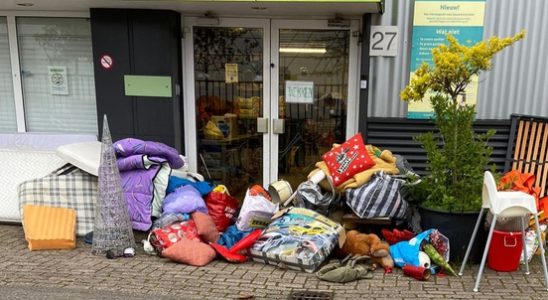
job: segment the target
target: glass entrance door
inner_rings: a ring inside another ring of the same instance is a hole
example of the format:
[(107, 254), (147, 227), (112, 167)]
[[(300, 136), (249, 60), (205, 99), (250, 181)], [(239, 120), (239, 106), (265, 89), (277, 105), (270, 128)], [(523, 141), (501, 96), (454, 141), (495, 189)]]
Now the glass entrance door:
[[(358, 23), (353, 21), (351, 28), (328, 28), (325, 21), (284, 21), (272, 21), (272, 40), (271, 51), (273, 55), (274, 68), (272, 76), (272, 96), (278, 101), (272, 101), (273, 121), (273, 147), (272, 176), (289, 181), (294, 191), (299, 184), (307, 179), (307, 175), (315, 168), (315, 163), (321, 160), (322, 154), (330, 150), (333, 143), (343, 143), (348, 135), (355, 132), (355, 123), (356, 116), (352, 113), (357, 111), (355, 102), (357, 91), (356, 84), (357, 66), (357, 39), (352, 37), (351, 31), (357, 29)], [(284, 128), (280, 131), (277, 127)]]
[(258, 127), (258, 121), (269, 114), (268, 100), (270, 87), (268, 59), (265, 55), (265, 49), (269, 49), (269, 32), (267, 28), (268, 20), (245, 20), (221, 19), (218, 25), (200, 25), (198, 19), (192, 27), (188, 27), (192, 32), (192, 67), (186, 70), (194, 70), (183, 75), (193, 75), (193, 85), (184, 87), (191, 90), (189, 99), (194, 99), (193, 124), (187, 127), (196, 129), (187, 131), (186, 149), (196, 154), (188, 157), (195, 157), (197, 164), (193, 167), (209, 181), (227, 186), (231, 194), (238, 196), (243, 195), (247, 187), (253, 183), (264, 184), (265, 162), (268, 166), (269, 157), (267, 151), (270, 141), (267, 136), (268, 132)]
[[(346, 112), (358, 109), (350, 109), (356, 96), (356, 78), (350, 74), (357, 74), (357, 42), (351, 36), (351, 28), (327, 28), (327, 21), (308, 21), (241, 19), (219, 19), (219, 24), (201, 25), (198, 18), (185, 18), (186, 28), (184, 69), (185, 83), (185, 154), (190, 158), (190, 169), (198, 172), (210, 181), (227, 186), (232, 194), (242, 196), (248, 186), (255, 183), (265, 186), (280, 178), (290, 181), (294, 190), (325, 152), (330, 149), (332, 143), (344, 141), (347, 135), (355, 130), (355, 116)], [(357, 22), (351, 24), (357, 28)]]

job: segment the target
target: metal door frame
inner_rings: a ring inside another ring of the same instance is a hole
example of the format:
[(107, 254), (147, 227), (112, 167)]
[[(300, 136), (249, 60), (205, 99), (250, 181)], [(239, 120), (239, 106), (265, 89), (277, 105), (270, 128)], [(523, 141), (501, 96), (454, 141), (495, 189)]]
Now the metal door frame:
[[(357, 132), (358, 114), (358, 74), (359, 70), (358, 65), (359, 41), (358, 36), (352, 33), (359, 31), (359, 20), (350, 20), (350, 27), (332, 27), (328, 26), (328, 20), (271, 20), (271, 67), (271, 86), (271, 99), (276, 100), (271, 102), (271, 121), (270, 126), (272, 129), (272, 122), (279, 117), (279, 101), (277, 100), (279, 96), (279, 50), (279, 29), (299, 29), (322, 30), (348, 30), (350, 39), (349, 47), (348, 86), (346, 132), (346, 139)], [(279, 140), (277, 134), (271, 134), (271, 141), (270, 178), (272, 182), (278, 179), (278, 170)]]
[(350, 41), (348, 75), (348, 94), (347, 105), (346, 138), (356, 133), (358, 128), (358, 97), (359, 47), (358, 36), (360, 20), (350, 20), (350, 27), (328, 27), (328, 20), (295, 20), (260, 18), (216, 18), (209, 24), (204, 24), (202, 18), (194, 17), (183, 17), (183, 39), (182, 43), (183, 59), (183, 97), (185, 138), (184, 142), (185, 156), (188, 157), (189, 170), (194, 172), (198, 171), (198, 155), (197, 150), (195, 88), (193, 38), (193, 27), (197, 26), (218, 27), (238, 27), (259, 28), (263, 30), (263, 91), (262, 100), (263, 118), (268, 118), (268, 132), (263, 135), (263, 187), (278, 179), (278, 136), (272, 133), (272, 120), (278, 118), (278, 93), (279, 29), (349, 30)]

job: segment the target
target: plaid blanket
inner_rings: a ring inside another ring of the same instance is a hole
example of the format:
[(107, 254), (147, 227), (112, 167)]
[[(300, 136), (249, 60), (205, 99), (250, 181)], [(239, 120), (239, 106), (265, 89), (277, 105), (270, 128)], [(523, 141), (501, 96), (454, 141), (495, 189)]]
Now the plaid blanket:
[(18, 186), (18, 191), (21, 219), (23, 219), (23, 211), (22, 207), (26, 204), (42, 205), (59, 207), (72, 208), (77, 212), (77, 225), (76, 234), (82, 236), (93, 230), (95, 202), (97, 198), (98, 184), (98, 177), (90, 174), (70, 164), (67, 164), (54, 171), (44, 177), (25, 181)]

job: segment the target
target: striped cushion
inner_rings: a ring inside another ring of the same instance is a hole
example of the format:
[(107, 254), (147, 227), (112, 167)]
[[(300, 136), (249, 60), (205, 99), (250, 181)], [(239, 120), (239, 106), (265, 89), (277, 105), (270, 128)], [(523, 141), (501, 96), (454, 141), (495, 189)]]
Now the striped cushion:
[(76, 247), (75, 241), (76, 213), (74, 209), (35, 205), (27, 205), (23, 207), (24, 212), (23, 225), (26, 239), (30, 250), (61, 249), (72, 249)]

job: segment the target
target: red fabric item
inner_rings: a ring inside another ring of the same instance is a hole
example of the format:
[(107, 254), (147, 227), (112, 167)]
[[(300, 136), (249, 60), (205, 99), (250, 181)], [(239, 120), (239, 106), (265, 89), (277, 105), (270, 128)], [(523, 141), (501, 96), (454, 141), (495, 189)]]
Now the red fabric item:
[(548, 196), (545, 196), (539, 200), (539, 209), (544, 211), (546, 215), (547, 213), (548, 215)]
[(171, 260), (181, 263), (188, 264), (194, 266), (202, 266), (206, 265), (210, 262), (216, 258), (216, 252), (210, 246), (204, 243), (198, 241), (190, 240), (183, 238), (172, 246), (162, 251), (162, 256)]
[(201, 241), (198, 234), (196, 226), (193, 220), (188, 220), (153, 230), (150, 239), (151, 245), (155, 248), (158, 253), (162, 253), (164, 249), (169, 248), (177, 242), (184, 238), (191, 240), (200, 242)]
[(261, 235), (263, 230), (261, 229), (256, 229), (251, 233), (247, 235), (236, 243), (233, 246), (230, 250), (230, 252), (234, 253), (238, 253), (243, 250), (246, 250), (252, 246), (258, 239)]
[(358, 133), (339, 146), (326, 153), (322, 157), (322, 159), (326, 164), (332, 176), (334, 185), (338, 186), (354, 176), (356, 174), (366, 170), (374, 166), (375, 164), (369, 156), (365, 147), (361, 134)]
[(238, 209), (239, 204), (238, 200), (225, 193), (215, 192), (210, 192), (205, 198), (206, 205), (208, 209), (208, 213), (211, 217), (216, 227), (219, 232), (224, 232), (233, 221), (235, 215)]
[(206, 243), (213, 242), (217, 242), (220, 235), (212, 218), (207, 214), (203, 213), (199, 211), (194, 211), (191, 215), (193, 221), (195, 222), (198, 234)]
[(229, 250), (225, 247), (216, 243), (210, 243), (210, 246), (220, 255), (225, 259), (230, 262), (237, 263), (242, 263), (246, 261), (247, 261), (248, 257), (237, 253), (234, 253)]
[(391, 245), (395, 244), (401, 241), (407, 241), (413, 238), (415, 235), (414, 233), (406, 229), (402, 230), (394, 229), (392, 231), (383, 228), (381, 231), (384, 238), (387, 242)]

